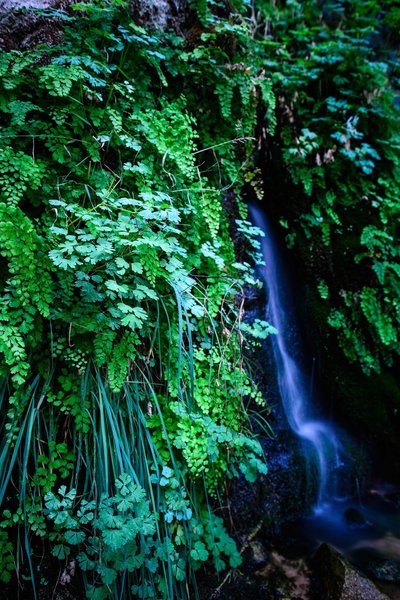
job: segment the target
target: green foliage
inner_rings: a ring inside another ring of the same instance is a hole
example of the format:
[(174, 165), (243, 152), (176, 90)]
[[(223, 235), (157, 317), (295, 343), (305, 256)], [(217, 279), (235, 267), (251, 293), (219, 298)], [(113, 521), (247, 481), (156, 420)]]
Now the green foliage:
[(16, 385), (22, 384), (28, 375), (29, 367), (27, 363), (27, 348), (26, 341), (34, 344), (40, 332), (40, 317), (48, 317), (52, 285), (50, 275), (50, 266), (45, 251), (44, 240), (36, 233), (34, 225), (19, 207), (10, 205), (6, 201), (0, 204), (0, 254), (7, 262), (7, 269), (2, 272), (4, 279), (2, 283), (3, 291), (1, 300), (0, 311), (1, 334), (0, 351), (4, 358), (2, 368), (6, 373), (8, 367)]
[[(6, 146), (2, 151), (0, 166), (0, 183), (2, 190), (2, 197), (7, 204), (16, 205), (24, 196), (28, 190), (38, 191), (43, 178), (44, 164), (39, 161), (35, 161), (32, 157), (21, 152), (14, 152), (11, 147)], [(22, 125), (23, 121), (18, 120), (18, 124)], [(33, 195), (33, 203), (35, 201)]]
[[(195, 569), (212, 557), (216, 570), (221, 571), (227, 566), (225, 560), (233, 567), (239, 566), (241, 560), (234, 542), (226, 532), (221, 519), (205, 511), (196, 519), (183, 496), (178, 512), (176, 502), (170, 492), (180, 486), (171, 469), (164, 467), (160, 479), (153, 477), (153, 483), (158, 483), (165, 492), (166, 509), (161, 509), (160, 516), (165, 518), (170, 532), (168, 539), (162, 542), (156, 537), (157, 523), (155, 516), (151, 511), (144, 489), (134, 483), (129, 475), (122, 473), (115, 482), (116, 494), (111, 497), (104, 493), (98, 502), (83, 500), (76, 506), (76, 490), (67, 491), (64, 485), (58, 491), (58, 495), (51, 492), (46, 495), (46, 517), (54, 523), (54, 537), (58, 543), (53, 548), (53, 555), (61, 560), (75, 554), (81, 569), (97, 583), (88, 587), (87, 598), (107, 597), (117, 589), (117, 581), (125, 572), (138, 573), (144, 566), (157, 583), (158, 592), (162, 593), (166, 582), (161, 575), (160, 563), (167, 560), (177, 580), (185, 580), (187, 561), (192, 560)], [(132, 592), (137, 593), (145, 588), (151, 596), (154, 582), (137, 580), (132, 586)], [(95, 536), (89, 534), (91, 525), (96, 532)]]
[[(273, 128), (274, 97), (268, 77), (248, 64), (246, 2), (193, 4), (202, 20), (200, 37), (194, 45), (172, 32), (149, 32), (133, 23), (123, 2), (78, 3), (68, 13), (56, 12), (66, 25), (61, 44), (0, 55), (0, 333), (1, 405), (5, 420), (0, 452), (0, 501), (7, 500), (0, 525), (18, 539), (15, 557), (26, 553), (34, 536), (44, 539), (56, 560), (76, 559), (85, 579), (88, 598), (137, 597), (185, 598), (201, 564), (216, 571), (240, 565), (240, 556), (223, 523), (207, 506), (210, 495), (217, 496), (226, 478), (243, 474), (250, 481), (267, 470), (259, 443), (249, 432), (244, 402), (261, 399), (242, 363), (246, 332), (240, 330), (236, 300), (245, 284), (255, 285), (249, 264), (257, 255), (256, 231), (244, 220), (238, 224), (251, 250), (244, 265), (236, 262), (223, 201), (227, 189), (238, 194), (251, 167), (256, 113), (263, 100)], [(10, 573), (9, 545), (3, 543), (2, 572)], [(36, 555), (32, 555), (29, 577), (34, 579)]]
[(251, 336), (256, 339), (264, 340), (268, 338), (272, 334), (276, 334), (278, 333), (277, 329), (272, 326), (267, 322), (259, 319), (255, 319), (251, 324), (242, 323), (240, 328), (242, 332)]
[[(398, 239), (399, 122), (392, 83), (396, 83), (397, 66), (385, 48), (371, 48), (372, 37), (384, 33), (389, 43), (397, 37), (398, 13), (395, 2), (311, 2), (192, 0), (194, 26), (186, 35), (145, 29), (133, 23), (123, 1), (80, 3), (67, 13), (56, 12), (66, 26), (61, 44), (0, 55), (0, 401), (4, 420), (0, 454), (0, 500), (7, 502), (2, 514), (0, 577), (5, 583), (34, 536), (50, 545), (55, 561), (77, 560), (90, 598), (185, 598), (201, 565), (217, 572), (240, 565), (240, 555), (224, 524), (207, 503), (221, 498), (226, 478), (242, 476), (251, 482), (267, 471), (259, 442), (249, 433), (246, 403), (263, 401), (243, 363), (243, 349), (277, 333), (266, 321), (247, 322), (237, 301), (246, 285), (257, 286), (249, 263), (260, 260), (256, 229), (246, 219), (246, 206), (237, 200), (236, 235), (246, 242), (247, 254), (237, 263), (223, 202), (227, 191), (238, 197), (243, 186), (259, 199), (263, 196), (262, 176), (281, 199), (279, 216), (293, 243), (306, 248), (310, 262), (319, 266), (314, 286), (330, 308), (329, 323), (337, 332), (346, 355), (369, 371), (399, 355), (399, 260)], [(256, 144), (267, 149), (261, 173), (253, 164)], [(19, 541), (13, 550), (8, 533)], [(258, 115), (263, 120), (254, 140)]]
[(11, 579), (11, 575), (14, 568), (13, 549), (12, 543), (8, 539), (6, 532), (0, 532), (0, 543), (1, 541), (0, 550), (0, 581), (3, 583), (8, 583)]
[(267, 185), (285, 187), (279, 217), (289, 225), (288, 243), (306, 249), (306, 261), (317, 266), (314, 284), (331, 313), (328, 321), (337, 331), (340, 343), (348, 358), (359, 363), (366, 372), (391, 364), (400, 351), (399, 338), (399, 259), (397, 246), (399, 214), (399, 118), (397, 98), (398, 62), (393, 44), (398, 34), (394, 29), (398, 20), (397, 2), (353, 1), (349, 2), (324, 2), (321, 7), (316, 2), (278, 2), (273, 11), (269, 2), (257, 1), (259, 10), (252, 22), (257, 41), (256, 50), (269, 73), (278, 102), (276, 134), (272, 129), (265, 141), (271, 162), (266, 168)]
[[(53, 555), (60, 559), (68, 557), (72, 551), (71, 546), (78, 546), (77, 560), (83, 572), (94, 571), (99, 577), (99, 583), (103, 586), (108, 596), (119, 572), (133, 571), (143, 566), (145, 562), (154, 559), (154, 571), (157, 571), (157, 560), (155, 556), (153, 539), (156, 529), (155, 515), (151, 513), (145, 491), (133, 482), (130, 476), (123, 474), (115, 482), (117, 493), (112, 497), (103, 494), (99, 502), (82, 500), (75, 513), (74, 506), (76, 490), (67, 491), (65, 485), (58, 490), (59, 495), (50, 492), (45, 496), (47, 517), (54, 523), (57, 544), (53, 548)], [(93, 597), (97, 588), (88, 590), (88, 598)], [(94, 536), (90, 532), (90, 525), (98, 533)]]
[(34, 485), (40, 487), (45, 492), (51, 490), (56, 483), (58, 479), (66, 479), (73, 469), (74, 463), (74, 454), (70, 451), (65, 443), (60, 443), (50, 440), (48, 444), (48, 455), (42, 454), (37, 457), (38, 467), (33, 477)]

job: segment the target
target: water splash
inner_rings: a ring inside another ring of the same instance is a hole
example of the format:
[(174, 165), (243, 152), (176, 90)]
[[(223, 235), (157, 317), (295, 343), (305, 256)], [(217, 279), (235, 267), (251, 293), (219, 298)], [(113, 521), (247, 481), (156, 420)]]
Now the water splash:
[(339, 499), (342, 493), (340, 482), (345, 453), (333, 426), (325, 420), (316, 418), (312, 400), (312, 386), (306, 384), (306, 377), (300, 361), (301, 351), (298, 347), (298, 337), (292, 309), (295, 299), (290, 298), (292, 292), (286, 282), (284, 272), (272, 231), (263, 212), (257, 208), (249, 207), (252, 220), (266, 235), (261, 241), (264, 260), (267, 266), (262, 269), (262, 277), (268, 291), (267, 319), (278, 331), (277, 335), (272, 336), (273, 351), (276, 364), (279, 388), (284, 410), (290, 427), (293, 431), (304, 443), (304, 447), (307, 458), (314, 466), (318, 476), (318, 491), (315, 512), (323, 512), (332, 500)]

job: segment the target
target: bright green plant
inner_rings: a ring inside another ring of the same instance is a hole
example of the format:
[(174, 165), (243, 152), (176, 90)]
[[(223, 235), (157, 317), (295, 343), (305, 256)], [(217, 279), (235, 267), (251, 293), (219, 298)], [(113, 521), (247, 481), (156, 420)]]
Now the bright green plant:
[[(222, 200), (227, 190), (239, 195), (245, 173), (251, 173), (256, 113), (262, 97), (271, 115), (275, 105), (271, 85), (265, 74), (246, 65), (249, 24), (240, 11), (247, 3), (232, 3), (224, 18), (217, 3), (195, 6), (202, 20), (200, 37), (194, 46), (172, 32), (150, 32), (134, 24), (121, 2), (96, 2), (74, 5), (68, 14), (57, 11), (65, 26), (61, 45), (1, 54), (0, 61), (0, 302), (1, 407), (4, 418), (0, 457), (0, 499), (4, 509), (1, 526), (18, 540), (14, 554), (28, 567), (19, 581), (31, 581), (33, 597), (37, 593), (36, 556), (27, 551), (34, 535), (48, 544), (63, 569), (68, 561), (77, 561), (89, 598), (144, 597), (185, 598), (188, 586), (196, 589), (195, 571), (205, 563), (216, 572), (241, 562), (236, 545), (207, 503), (226, 478), (242, 473), (250, 480), (267, 470), (259, 443), (249, 432), (244, 402), (261, 399), (243, 365), (242, 347), (245, 343), (236, 302), (245, 285), (255, 285), (250, 264), (257, 255), (256, 230), (244, 219), (237, 224), (249, 247), (244, 265), (237, 263)], [(2, 569), (10, 572), (8, 545)], [(230, 93), (225, 97), (221, 81), (225, 81)]]
[[(127, 572), (136, 574), (137, 580), (132, 586), (131, 592), (142, 598), (154, 597), (154, 586), (163, 597), (169, 592), (160, 567), (163, 563), (168, 563), (178, 581), (186, 579), (186, 564), (190, 556), (196, 569), (211, 556), (218, 572), (227, 566), (223, 558), (227, 557), (232, 567), (238, 566), (241, 560), (233, 540), (226, 534), (221, 519), (205, 512), (198, 519), (194, 516), (182, 491), (178, 492), (179, 484), (171, 469), (164, 467), (160, 478), (152, 476), (152, 482), (160, 484), (165, 500), (165, 508), (161, 507), (159, 515), (168, 524), (169, 536), (163, 543), (156, 537), (157, 525), (156, 516), (150, 509), (145, 490), (135, 483), (129, 475), (122, 473), (116, 481), (116, 494), (110, 498), (104, 493), (98, 502), (82, 500), (76, 507), (76, 490), (67, 491), (64, 485), (55, 495), (52, 491), (46, 495), (46, 517), (55, 524), (51, 536), (57, 543), (53, 549), (53, 555), (60, 560), (74, 555), (82, 570), (93, 583), (88, 585), (88, 598), (99, 599), (108, 597), (113, 590), (120, 589), (119, 579)], [(143, 566), (146, 566), (149, 579), (141, 579)], [(96, 535), (89, 534), (94, 528)], [(192, 534), (188, 538), (188, 529)]]

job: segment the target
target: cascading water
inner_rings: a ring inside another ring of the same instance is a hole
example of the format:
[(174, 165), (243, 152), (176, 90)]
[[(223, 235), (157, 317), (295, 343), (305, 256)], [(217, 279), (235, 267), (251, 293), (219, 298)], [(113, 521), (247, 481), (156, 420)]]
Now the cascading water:
[[(313, 465), (318, 478), (318, 492), (313, 514), (287, 523), (282, 535), (288, 535), (292, 552), (297, 543), (299, 557), (311, 556), (323, 541), (332, 545), (367, 576), (381, 582), (390, 581), (390, 593), (384, 597), (400, 599), (400, 489), (383, 483), (373, 487), (360, 498), (350, 484), (357, 466), (346, 453), (338, 435), (338, 429), (326, 420), (315, 416), (317, 412), (313, 396), (313, 377), (309, 386), (307, 371), (303, 366), (304, 359), (297, 327), (292, 293), (271, 227), (262, 211), (250, 206), (251, 221), (266, 235), (261, 241), (265, 266), (260, 273), (268, 291), (268, 303), (265, 319), (279, 331), (271, 338), (279, 388), (283, 407), (289, 426), (303, 443), (307, 463)], [(387, 579), (389, 571), (394, 574)]]
[(308, 460), (315, 465), (318, 479), (318, 493), (315, 511), (320, 511), (331, 501), (339, 497), (339, 473), (343, 463), (344, 451), (333, 426), (323, 420), (315, 418), (312, 403), (312, 391), (307, 384), (295, 338), (296, 328), (290, 307), (292, 301), (287, 299), (291, 292), (287, 285), (273, 234), (265, 216), (258, 208), (250, 207), (250, 213), (253, 223), (266, 234), (261, 241), (264, 260), (266, 264), (261, 273), (268, 292), (268, 302), (266, 319), (278, 330), (278, 334), (271, 337), (277, 372), (279, 388), (286, 417), (292, 430), (304, 443), (305, 452)]

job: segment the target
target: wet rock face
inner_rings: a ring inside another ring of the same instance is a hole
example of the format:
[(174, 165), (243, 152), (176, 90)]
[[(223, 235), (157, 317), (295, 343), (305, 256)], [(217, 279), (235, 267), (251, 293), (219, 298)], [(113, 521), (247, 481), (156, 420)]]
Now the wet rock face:
[(0, 48), (7, 51), (33, 49), (39, 44), (44, 44), (53, 45), (59, 41), (61, 32), (61, 26), (58, 19), (41, 15), (38, 10), (51, 9), (66, 9), (72, 0), (0, 0)]
[(368, 573), (375, 579), (382, 582), (396, 583), (400, 583), (400, 565), (397, 560), (385, 559), (375, 559), (371, 560), (368, 566)]
[(30, 8), (39, 9), (52, 7), (58, 3), (58, 0), (0, 0), (0, 12), (6, 12), (4, 11), (14, 10), (22, 8), (28, 9)]
[[(55, 17), (41, 15), (38, 11), (49, 9), (58, 9), (65, 10), (74, 0), (0, 0), (0, 48), (6, 51), (32, 49), (39, 44), (46, 44), (51, 45), (59, 42), (62, 31), (62, 22)], [(179, 33), (187, 18), (187, 0), (135, 0), (131, 0), (130, 5), (133, 20), (137, 23), (149, 28), (161, 29), (172, 28)]]
[(178, 30), (185, 20), (186, 16), (186, 12), (187, 0), (159, 0), (155, 3), (154, 0), (132, 0), (131, 3), (134, 21), (140, 24), (160, 29), (164, 29), (171, 27)]
[(326, 600), (388, 600), (388, 596), (382, 593), (374, 584), (374, 583), (362, 575), (353, 567), (332, 547), (327, 544), (322, 544), (317, 551), (313, 561), (314, 587), (314, 596), (315, 600), (323, 598)]
[[(290, 429), (284, 413), (280, 396), (275, 363), (270, 341), (262, 341), (261, 347), (248, 351), (247, 355), (259, 388), (262, 392), (270, 412), (266, 413), (266, 418), (273, 432), (272, 438), (259, 426), (256, 417), (252, 423), (254, 432), (258, 435), (264, 451), (268, 469), (267, 475), (259, 477), (255, 484), (250, 484), (242, 477), (232, 482), (228, 496), (230, 510), (229, 514), (235, 526), (235, 531), (240, 531), (245, 540), (247, 534), (262, 522), (262, 534), (264, 538), (277, 534), (286, 521), (296, 519), (308, 512), (315, 496), (312, 481), (307, 481), (305, 457), (301, 443), (297, 437)], [(250, 323), (257, 319), (265, 320), (267, 299), (264, 289), (244, 289), (244, 321)], [(235, 215), (232, 197), (227, 196), (225, 205), (228, 212)], [(240, 239), (238, 238), (237, 258), (244, 259), (240, 254)], [(260, 411), (260, 406), (253, 406), (256, 416)]]
[(267, 475), (260, 476), (254, 484), (250, 484), (242, 477), (232, 482), (228, 496), (230, 509), (229, 514), (235, 526), (235, 531), (240, 531), (244, 539), (257, 525), (262, 524), (262, 535), (268, 539), (271, 535), (279, 535), (280, 529), (286, 522), (303, 516), (309, 510), (309, 493), (305, 475), (305, 464), (303, 455), (297, 439), (292, 433), (285, 430), (276, 420), (271, 422), (277, 438), (271, 439), (264, 437), (261, 441), (265, 454), (268, 470)]

